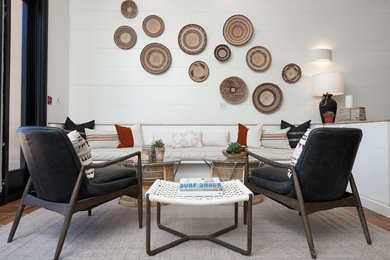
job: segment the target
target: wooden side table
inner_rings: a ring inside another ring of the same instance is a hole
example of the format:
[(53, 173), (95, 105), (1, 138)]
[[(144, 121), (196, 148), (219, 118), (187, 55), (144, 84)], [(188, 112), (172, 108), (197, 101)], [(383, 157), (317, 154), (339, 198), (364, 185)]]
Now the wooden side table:
[[(156, 162), (141, 162), (142, 166), (142, 188), (143, 196), (145, 196), (146, 191), (149, 189), (156, 179), (166, 180), (169, 181), (173, 181), (177, 171), (181, 163), (181, 160), (168, 160), (170, 161)], [(126, 206), (137, 207), (138, 205), (137, 199), (127, 196), (121, 196), (118, 203)], [(119, 164), (123, 167), (137, 169), (137, 162), (130, 161), (126, 161)], [(146, 203), (147, 202), (143, 201), (143, 207), (146, 207)], [(152, 206), (156, 206), (156, 203), (152, 203)]]

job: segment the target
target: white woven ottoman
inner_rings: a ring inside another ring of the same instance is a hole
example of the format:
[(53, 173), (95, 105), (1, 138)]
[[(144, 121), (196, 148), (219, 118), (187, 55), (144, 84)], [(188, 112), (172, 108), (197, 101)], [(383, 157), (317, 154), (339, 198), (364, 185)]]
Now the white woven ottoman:
[[(157, 179), (146, 193), (146, 251), (148, 255), (153, 255), (189, 240), (209, 240), (220, 245), (245, 255), (250, 255), (252, 247), (252, 202), (253, 194), (240, 180), (234, 180), (222, 182), (223, 196), (207, 197), (203, 196), (193, 197), (184, 197), (178, 196), (179, 187), (179, 183), (161, 180)], [(161, 224), (161, 203), (188, 205), (217, 205), (221, 204), (234, 203), (234, 225), (208, 235), (187, 235), (172, 229)], [(247, 249), (245, 250), (218, 239), (216, 237), (234, 229), (238, 226), (238, 202), (242, 201), (244, 202), (244, 224), (247, 224)], [(151, 201), (157, 202), (157, 224), (160, 229), (164, 230), (180, 237), (179, 239), (157, 248), (151, 250)]]

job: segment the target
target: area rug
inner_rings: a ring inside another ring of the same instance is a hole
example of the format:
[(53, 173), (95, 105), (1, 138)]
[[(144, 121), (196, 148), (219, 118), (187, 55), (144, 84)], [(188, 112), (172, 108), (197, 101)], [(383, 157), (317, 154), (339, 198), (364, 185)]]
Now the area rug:
[[(92, 211), (92, 216), (88, 217), (86, 212), (80, 212), (74, 215), (61, 255), (60, 259), (224, 259), (311, 259), (302, 223), (298, 214), (266, 198), (264, 202), (253, 207), (253, 248), (251, 256), (247, 257), (208, 241), (202, 241), (192, 240), (151, 257), (146, 254), (145, 247), (145, 226), (139, 230), (137, 219), (137, 209), (121, 205), (115, 200), (100, 206)], [(369, 224), (373, 244), (367, 246), (358, 217), (342, 209), (335, 209), (316, 213), (309, 216), (311, 226), (318, 259), (389, 259), (390, 251), (390, 233), (376, 226)], [(0, 228), (0, 259), (53, 259), (55, 249), (63, 221), (62, 216), (44, 209), (40, 209), (22, 218), (13, 242), (6, 243), (11, 224)], [(223, 228), (233, 223), (233, 206), (197, 207), (168, 205), (162, 207), (162, 224), (166, 225), (190, 234), (206, 234)], [(242, 223), (242, 211), (240, 207), (239, 216), (239, 228), (219, 237), (224, 240), (240, 247), (246, 247), (246, 227)], [(158, 229), (156, 225), (156, 208), (152, 208), (152, 249), (177, 238), (173, 235)]]

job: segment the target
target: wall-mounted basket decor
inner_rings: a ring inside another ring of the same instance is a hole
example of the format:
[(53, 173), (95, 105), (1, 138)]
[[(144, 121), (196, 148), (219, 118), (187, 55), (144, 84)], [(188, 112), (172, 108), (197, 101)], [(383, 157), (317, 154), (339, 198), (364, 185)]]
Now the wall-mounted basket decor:
[(144, 47), (141, 53), (140, 58), (141, 64), (144, 69), (149, 72), (153, 74), (160, 74), (166, 71), (169, 67), (171, 63), (172, 57), (171, 59), (171, 54), (168, 48), (161, 44), (157, 43), (151, 43)]
[(215, 48), (214, 53), (215, 58), (220, 61), (225, 61), (229, 59), (231, 55), (231, 53), (230, 49), (227, 45), (223, 44), (220, 44)]
[(122, 13), (124, 17), (129, 18), (133, 18), (137, 15), (138, 11), (137, 6), (135, 2), (130, 0), (126, 0), (122, 2), (121, 7), (121, 13)]
[(121, 26), (115, 31), (114, 36), (114, 41), (119, 48), (124, 49), (128, 49), (132, 48), (135, 44), (137, 40), (137, 36), (135, 30), (129, 26)]
[(270, 52), (264, 47), (260, 46), (255, 46), (248, 51), (246, 57), (246, 61), (249, 67), (253, 70), (257, 72), (261, 72), (266, 70), (270, 67), (272, 59), (271, 56)]
[(267, 114), (275, 112), (280, 106), (282, 102), (283, 98), (283, 94), (281, 90), (276, 84), (270, 83), (263, 83), (256, 87), (256, 88), (253, 93), (252, 98), (253, 104), (255, 107), (259, 112)]
[(251, 38), (253, 34), (253, 26), (250, 20), (246, 17), (242, 15), (234, 15), (227, 19), (227, 20), (224, 25), (223, 30), (223, 35), (227, 42), (233, 45), (238, 46), (246, 44)]
[(144, 31), (148, 36), (153, 37), (157, 37), (161, 35), (163, 33), (165, 26), (163, 21), (159, 16), (155, 15), (149, 15), (143, 20), (142, 27)]
[(300, 67), (297, 65), (293, 63), (290, 63), (283, 68), (282, 72), (282, 76), (285, 82), (289, 83), (293, 83), (297, 82), (300, 78), (302, 73)]
[(194, 24), (188, 24), (181, 29), (178, 36), (178, 43), (180, 47), (185, 53), (190, 54), (197, 54), (201, 52), (205, 49), (207, 41), (207, 37), (206, 33), (202, 27), (198, 25)]
[(237, 104), (243, 102), (247, 97), (248, 93), (248, 89), (246, 84), (241, 78), (233, 76), (226, 79), (221, 83), (220, 88), (220, 92), (223, 99), (227, 102), (233, 104)]
[(188, 72), (191, 79), (196, 82), (202, 82), (206, 80), (209, 74), (209, 69), (206, 63), (202, 61), (195, 61), (190, 65), (189, 70)]

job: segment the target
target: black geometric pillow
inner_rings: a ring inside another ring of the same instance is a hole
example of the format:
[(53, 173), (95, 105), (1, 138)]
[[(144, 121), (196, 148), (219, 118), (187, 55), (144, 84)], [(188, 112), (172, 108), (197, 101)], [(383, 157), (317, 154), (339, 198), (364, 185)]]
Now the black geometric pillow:
[(77, 124), (72, 121), (69, 117), (67, 117), (65, 122), (64, 127), (65, 132), (77, 130), (83, 137), (83, 138), (87, 138), (85, 136), (85, 128), (94, 129), (95, 124), (95, 120), (94, 120), (80, 124)]
[(295, 126), (283, 120), (281, 120), (281, 129), (288, 128), (286, 127), (291, 127), (290, 131), (286, 133), (289, 140), (289, 143), (291, 148), (295, 148), (302, 137), (305, 133), (308, 128), (310, 128), (311, 119), (310, 121), (305, 122), (298, 126)]

